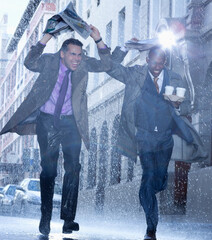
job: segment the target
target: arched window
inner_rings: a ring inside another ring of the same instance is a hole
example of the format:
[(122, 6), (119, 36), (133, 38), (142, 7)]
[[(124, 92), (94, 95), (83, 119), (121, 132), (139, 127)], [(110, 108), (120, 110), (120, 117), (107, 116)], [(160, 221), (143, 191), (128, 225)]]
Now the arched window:
[(107, 123), (105, 120), (102, 126), (100, 138), (99, 153), (99, 171), (97, 188), (96, 195), (96, 209), (99, 213), (100, 212), (103, 210), (104, 203), (104, 199), (105, 191), (104, 191), (106, 184), (107, 176), (107, 172), (108, 154), (108, 130)]
[(112, 148), (111, 151), (111, 162), (110, 179), (110, 183), (111, 185), (120, 183), (121, 179), (121, 157), (120, 153), (119, 153), (117, 148), (118, 132), (120, 120), (120, 115), (116, 115), (115, 119), (114, 119), (112, 132), (111, 143)]
[(96, 171), (97, 153), (97, 137), (96, 130), (94, 127), (91, 131), (90, 142), (90, 147), (88, 159), (88, 178), (87, 180), (88, 184), (87, 188), (90, 189), (92, 189), (96, 184)]

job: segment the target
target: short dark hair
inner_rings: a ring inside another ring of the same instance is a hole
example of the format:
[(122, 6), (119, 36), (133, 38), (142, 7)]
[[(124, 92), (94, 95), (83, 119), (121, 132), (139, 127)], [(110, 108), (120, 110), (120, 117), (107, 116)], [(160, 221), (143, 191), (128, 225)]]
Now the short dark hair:
[(164, 59), (166, 59), (166, 54), (165, 50), (160, 47), (162, 46), (155, 46), (151, 48), (148, 53), (148, 58), (149, 58), (154, 55), (164, 54), (163, 55)]
[(79, 46), (82, 48), (83, 45), (82, 42), (79, 41), (79, 40), (72, 38), (68, 38), (70, 39), (65, 40), (62, 45), (60, 50), (64, 52), (66, 52), (68, 49), (68, 45), (70, 44), (74, 45)]

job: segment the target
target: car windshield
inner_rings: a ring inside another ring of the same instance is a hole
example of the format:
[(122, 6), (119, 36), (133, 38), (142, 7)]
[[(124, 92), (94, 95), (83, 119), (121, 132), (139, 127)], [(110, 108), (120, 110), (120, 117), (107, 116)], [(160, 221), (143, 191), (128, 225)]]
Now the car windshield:
[(8, 189), (6, 194), (9, 195), (14, 196), (15, 195), (16, 187), (17, 186), (10, 186)]
[(33, 191), (40, 191), (40, 182), (38, 181), (32, 180), (29, 182), (28, 189), (28, 190)]

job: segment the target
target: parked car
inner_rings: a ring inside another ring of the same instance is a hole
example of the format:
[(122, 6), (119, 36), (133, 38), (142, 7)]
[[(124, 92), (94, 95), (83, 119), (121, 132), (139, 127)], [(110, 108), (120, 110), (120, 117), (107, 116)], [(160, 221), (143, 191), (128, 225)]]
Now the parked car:
[(18, 186), (13, 184), (9, 184), (5, 186), (0, 193), (0, 210), (1, 214), (12, 214), (12, 210), (14, 202), (14, 199), (16, 192)]
[[(26, 178), (20, 183), (20, 187), (19, 188), (16, 192), (14, 200), (13, 211), (14, 214), (28, 215), (29, 214), (39, 214), (40, 212), (41, 201), (40, 190), (40, 181), (39, 179), (31, 178)], [(53, 198), (53, 206), (56, 210), (60, 208), (61, 200), (61, 192), (58, 184), (55, 184), (55, 192)]]

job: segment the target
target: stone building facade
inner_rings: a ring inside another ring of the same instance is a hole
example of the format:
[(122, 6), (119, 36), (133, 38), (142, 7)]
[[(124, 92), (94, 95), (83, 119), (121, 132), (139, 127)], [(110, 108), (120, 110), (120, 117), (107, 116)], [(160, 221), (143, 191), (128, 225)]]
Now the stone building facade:
[[(56, 11), (56, 6), (55, 1), (43, 1), (37, 0), (35, 1), (29, 1), (25, 11), (22, 16), (14, 34), (9, 40), (7, 46), (4, 46), (9, 53), (7, 65), (5, 66), (4, 75), (0, 80), (1, 97), (0, 120), (0, 128), (2, 128), (19, 106), (29, 92), (37, 76), (25, 68), (23, 64), (24, 59), (32, 44), (35, 44), (41, 37), (47, 21)], [(5, 185), (9, 183), (17, 183), (25, 177), (35, 177), (39, 176), (40, 169), (39, 162), (39, 151), (37, 142), (35, 136), (24, 136), (22, 137), (16, 134), (9, 133), (0, 137), (0, 167), (1, 185)], [(56, 46), (53, 40), (46, 48), (47, 53), (56, 51)]]

